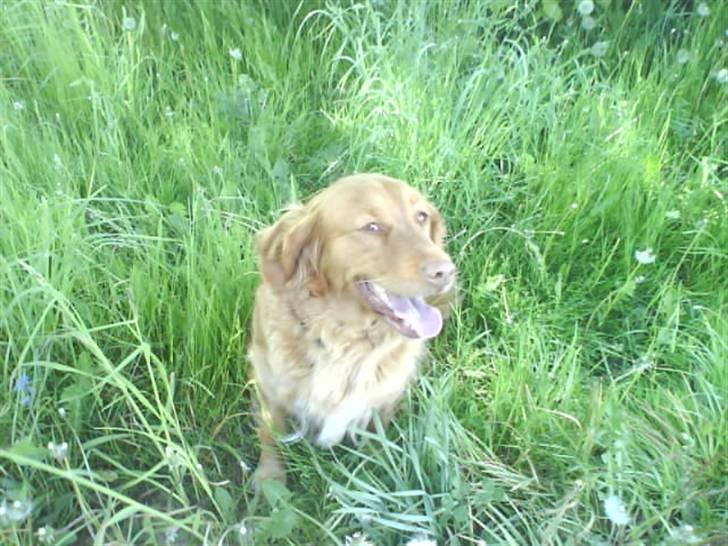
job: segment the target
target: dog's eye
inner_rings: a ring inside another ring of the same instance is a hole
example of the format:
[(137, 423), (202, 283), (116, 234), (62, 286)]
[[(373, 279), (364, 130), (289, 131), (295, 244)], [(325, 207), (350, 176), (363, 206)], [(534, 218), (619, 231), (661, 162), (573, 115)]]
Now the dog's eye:
[(428, 213), (423, 211), (419, 211), (415, 216), (416, 221), (420, 224), (424, 224), (428, 219), (429, 218), (429, 214)]
[(384, 231), (384, 227), (380, 224), (376, 222), (371, 222), (367, 224), (362, 228), (364, 232), (365, 231), (373, 233), (380, 233)]

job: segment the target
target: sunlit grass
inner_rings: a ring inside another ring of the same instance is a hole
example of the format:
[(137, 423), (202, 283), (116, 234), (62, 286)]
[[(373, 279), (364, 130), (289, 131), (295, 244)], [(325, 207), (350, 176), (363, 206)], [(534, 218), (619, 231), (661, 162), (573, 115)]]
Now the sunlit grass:
[[(728, 540), (727, 438), (728, 272), (728, 13), (713, 2), (634, 2), (629, 9), (603, 2), (419, 2), (323, 3), (42, 2), (21, 0), (0, 4), (0, 468), (0, 544), (429, 544), (708, 544)], [(428, 194), (449, 220), (449, 249), (460, 269), (461, 301), (394, 424), (350, 445), (323, 452), (303, 442), (287, 447), (289, 488), (271, 486), (255, 499), (247, 486), (257, 456), (244, 351), (256, 275), (250, 237), (290, 199), (304, 198), (342, 174), (374, 169), (410, 181)]]

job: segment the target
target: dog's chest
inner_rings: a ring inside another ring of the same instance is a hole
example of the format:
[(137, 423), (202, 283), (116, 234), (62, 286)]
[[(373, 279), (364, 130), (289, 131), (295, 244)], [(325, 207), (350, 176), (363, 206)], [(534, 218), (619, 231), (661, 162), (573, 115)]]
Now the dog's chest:
[(335, 332), (320, 331), (308, 348), (307, 355), (311, 368), (304, 392), (299, 392), (294, 404), (293, 412), (303, 429), (314, 436), (318, 445), (329, 446), (337, 443), (354, 428), (364, 428), (371, 420), (375, 411), (388, 413), (392, 411), (416, 373), (418, 362), (423, 351), (423, 343), (392, 336), (375, 337), (364, 333), (343, 339)]

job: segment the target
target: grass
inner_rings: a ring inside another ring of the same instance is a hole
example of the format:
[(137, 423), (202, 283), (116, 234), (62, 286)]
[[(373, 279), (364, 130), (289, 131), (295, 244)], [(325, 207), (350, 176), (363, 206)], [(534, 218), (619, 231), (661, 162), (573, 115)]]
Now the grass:
[[(595, 29), (585, 31), (575, 2), (318, 2), (81, 2), (13, 0), (0, 4), (0, 496), (0, 544), (355, 544), (400, 545), (415, 537), (429, 537), (440, 545), (725, 544), (728, 539), (728, 276), (728, 86), (728, 14), (715, 2), (594, 2)], [(260, 499), (248, 492), (249, 470), (257, 458), (244, 351), (256, 273), (250, 237), (292, 198), (304, 198), (342, 174), (375, 169), (407, 180), (431, 196), (449, 219), (449, 248), (459, 268), (462, 299), (397, 420), (359, 445), (320, 451), (302, 442), (286, 448), (291, 478), (288, 489), (271, 486)], [(648, 248), (654, 263), (638, 261)]]

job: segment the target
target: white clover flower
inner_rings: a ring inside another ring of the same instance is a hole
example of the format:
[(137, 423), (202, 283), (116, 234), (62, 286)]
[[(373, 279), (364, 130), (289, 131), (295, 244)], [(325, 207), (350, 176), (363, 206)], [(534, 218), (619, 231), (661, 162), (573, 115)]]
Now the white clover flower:
[(180, 36), (179, 33), (172, 31), (170, 34), (170, 39), (175, 42), (177, 42)]
[(620, 526), (628, 525), (632, 519), (627, 512), (623, 500), (613, 494), (606, 497), (604, 501), (604, 510), (606, 515), (613, 524)]
[(648, 247), (644, 250), (635, 250), (635, 259), (641, 264), (645, 265), (654, 263), (656, 259), (656, 255), (654, 254), (653, 249)]
[(13, 107), (14, 111), (19, 112), (23, 111), (25, 108), (25, 102), (21, 100), (19, 100), (13, 102)]
[(135, 18), (131, 17), (125, 17), (123, 21), (123, 29), (126, 31), (131, 31), (135, 30), (137, 26), (137, 22)]
[(3, 500), (0, 504), (0, 524), (6, 525), (19, 522), (24, 520), (29, 516), (32, 511), (32, 503), (29, 501), (16, 500), (9, 504), (7, 500)]
[(242, 52), (240, 48), (229, 49), (229, 54), (233, 59), (237, 60), (241, 60), (242, 58)]
[(594, 43), (590, 49), (591, 54), (597, 57), (601, 57), (605, 56), (608, 50), (608, 41), (599, 41)]
[(684, 64), (688, 63), (691, 59), (691, 55), (689, 51), (685, 49), (679, 49), (677, 52), (676, 56), (676, 60), (678, 64)]
[(68, 442), (63, 442), (59, 444), (55, 444), (52, 442), (48, 442), (48, 449), (50, 452), (52, 457), (59, 461), (66, 459), (68, 451)]
[(681, 213), (678, 209), (675, 209), (667, 211), (665, 215), (667, 219), (675, 221), (680, 219), (681, 215)]
[(436, 542), (427, 538), (427, 537), (423, 535), (419, 535), (414, 537), (407, 542), (405, 546), (437, 546)]
[(723, 68), (719, 70), (714, 74), (715, 81), (716, 80), (719, 84), (723, 84), (728, 83), (728, 69), (724, 68)]
[(578, 208), (578, 204), (576, 202), (572, 202), (574, 203), (571, 203), (570, 208), (574, 210)]
[(366, 535), (362, 533), (358, 532), (352, 535), (345, 538), (345, 546), (374, 546), (374, 543), (370, 541)]
[(216, 165), (211, 168), (211, 173), (216, 176), (222, 176), (223, 174), (223, 170), (220, 166)]
[(705, 2), (701, 2), (697, 7), (696, 11), (698, 15), (702, 17), (706, 17), (710, 15), (711, 11), (709, 7)]
[(596, 21), (593, 17), (589, 16), (584, 16), (581, 21), (581, 26), (585, 31), (589, 31), (595, 28), (596, 26)]
[(47, 545), (51, 545), (56, 543), (55, 535), (55, 531), (52, 527), (48, 526), (43, 526), (37, 529), (36, 533), (39, 543)]
[(595, 6), (593, 0), (582, 0), (577, 6), (577, 10), (582, 16), (586, 16), (590, 15), (593, 11)]

